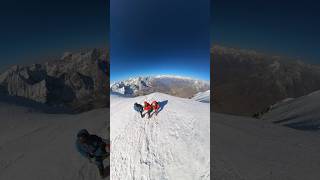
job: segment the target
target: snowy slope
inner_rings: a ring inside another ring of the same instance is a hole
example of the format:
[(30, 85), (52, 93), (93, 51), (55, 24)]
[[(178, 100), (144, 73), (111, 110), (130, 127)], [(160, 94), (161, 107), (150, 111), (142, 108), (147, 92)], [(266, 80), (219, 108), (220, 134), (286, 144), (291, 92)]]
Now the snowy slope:
[[(112, 145), (111, 160), (111, 179), (118, 180), (129, 180), (133, 179), (146, 180), (164, 180), (168, 179), (173, 180), (210, 180), (210, 128), (209, 104), (199, 102), (189, 99), (180, 98), (160, 93), (153, 93), (146, 96), (141, 96), (133, 98), (128, 98), (115, 96), (111, 96), (111, 141)], [(155, 100), (160, 101), (163, 108), (156, 117), (154, 114), (150, 119), (144, 118), (142, 119), (138, 113), (133, 110), (133, 105), (135, 102), (142, 103), (146, 100), (148, 101)]]
[(271, 108), (270, 112), (266, 113), (263, 117), (264, 120), (272, 121), (272, 122), (293, 128), (303, 130), (320, 131), (320, 110), (319, 112), (320, 104), (320, 91), (314, 91), (316, 92), (294, 99), (287, 99), (275, 105)]
[(306, 131), (301, 131), (290, 128), (277, 125), (267, 121), (260, 121), (252, 118), (228, 115), (224, 114), (211, 113), (213, 134), (213, 142), (212, 146), (214, 151), (213, 158), (213, 180), (299, 180), (303, 179), (310, 180), (318, 180), (320, 176), (320, 166), (319, 162), (320, 156), (320, 138), (319, 134)]
[(83, 158), (77, 151), (75, 147), (75, 143), (76, 135), (79, 129), (86, 128), (91, 132), (101, 136), (105, 137), (107, 133), (107, 123), (106, 118), (109, 114), (108, 109), (100, 109), (76, 115), (54, 114), (46, 114), (34, 111), (28, 108), (5, 104), (0, 103), (0, 179), (5, 180), (94, 180), (102, 179), (98, 176), (98, 171), (94, 164), (90, 164), (87, 159)]
[(210, 90), (208, 90), (204, 92), (200, 92), (194, 95), (195, 96), (191, 99), (193, 99), (197, 101), (206, 103), (210, 103)]

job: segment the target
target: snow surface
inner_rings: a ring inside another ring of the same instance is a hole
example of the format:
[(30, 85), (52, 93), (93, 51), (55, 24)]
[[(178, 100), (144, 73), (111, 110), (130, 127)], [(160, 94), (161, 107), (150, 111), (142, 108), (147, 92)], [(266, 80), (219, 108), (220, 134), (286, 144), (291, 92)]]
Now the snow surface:
[(200, 92), (194, 95), (194, 97), (192, 99), (197, 101), (206, 103), (210, 103), (210, 90), (208, 90), (204, 92)]
[(213, 178), (215, 180), (300, 180), (304, 179), (309, 180), (319, 180), (320, 174), (320, 139), (319, 134), (306, 131), (302, 131), (278, 125), (268, 121), (264, 121), (246, 117), (233, 116), (224, 114), (211, 113), (212, 120), (213, 138)]
[[(146, 96), (141, 96), (133, 98), (129, 98), (111, 95), (111, 150), (111, 174), (110, 178), (116, 180), (129, 180), (133, 179), (146, 180), (210, 180), (210, 111), (209, 104), (199, 102), (189, 99), (180, 98), (160, 93), (153, 93)], [(133, 106), (135, 102), (142, 104), (145, 100), (150, 101), (155, 100), (159, 101), (163, 108), (156, 117), (154, 114), (150, 119), (140, 117), (140, 114), (134, 111)]]
[(95, 134), (105, 137), (107, 133), (107, 117), (110, 115), (108, 109), (99, 109), (84, 113), (75, 115), (57, 114), (47, 114), (35, 111), (31, 109), (7, 104), (0, 103), (0, 179), (5, 180), (94, 180), (101, 179), (95, 165), (90, 163), (78, 153), (75, 147), (76, 134), (80, 129), (85, 128)]
[(309, 131), (320, 132), (320, 110), (319, 112), (320, 104), (320, 91), (316, 91), (307, 95), (293, 99), (287, 99), (277, 104), (271, 108), (270, 112), (263, 115), (262, 119), (278, 124), (289, 127), (301, 130), (305, 130)]

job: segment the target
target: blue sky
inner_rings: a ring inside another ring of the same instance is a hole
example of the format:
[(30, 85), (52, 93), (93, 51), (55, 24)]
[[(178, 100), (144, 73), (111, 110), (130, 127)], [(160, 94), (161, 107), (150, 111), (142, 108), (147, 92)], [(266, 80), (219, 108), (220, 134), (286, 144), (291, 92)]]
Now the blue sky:
[(0, 56), (0, 68), (9, 65), (14, 64), (29, 63), (40, 58), (59, 55), (66, 51), (76, 51), (83, 48), (106, 47), (108, 42), (109, 20), (109, 4), (107, 0), (93, 0), (89, 1), (83, 0), (48, 0), (44, 1), (38, 0), (14, 0), (2, 2), (0, 8), (0, 20), (1, 24), (0, 33), (0, 47), (1, 51)]
[[(210, 67), (208, 63), (202, 63), (208, 61), (209, 61), (209, 56), (207, 57), (197, 58), (193, 59), (183, 58), (183, 63), (181, 59), (167, 58), (169, 59), (163, 58), (154, 58), (154, 64), (142, 64), (149, 60), (144, 60), (140, 59), (133, 63), (127, 63), (129, 64), (121, 63), (117, 63), (117, 67), (111, 67), (112, 70), (111, 75), (111, 81), (125, 80), (129, 77), (145, 76), (166, 75), (174, 75), (185, 76), (205, 80), (210, 80)], [(166, 63), (157, 63), (160, 61), (166, 61)], [(199, 62), (199, 64), (193, 63), (195, 62)], [(112, 61), (111, 66), (114, 66)], [(167, 61), (170, 60), (171, 62)]]
[[(256, 50), (295, 57), (300, 57), (311, 63), (320, 63), (320, 30), (319, 11), (320, 3), (312, 0), (307, 0), (300, 2), (285, 0), (280, 1), (272, 0), (267, 1), (245, 0), (240, 1), (230, 0), (217, 0), (211, 1), (211, 7), (208, 0), (111, 0), (111, 40), (109, 36), (109, 1), (97, 0), (88, 1), (82, 0), (49, 0), (45, 1), (37, 0), (14, 0), (3, 2), (0, 7), (0, 19), (1, 23), (0, 34), (0, 69), (5, 66), (13, 64), (28, 63), (41, 58), (60, 54), (65, 51), (76, 51), (82, 48), (104, 47), (111, 43), (111, 78), (119, 79), (130, 75), (167, 73), (194, 76), (202, 78), (208, 78), (209, 72), (209, 41), (215, 44)], [(211, 13), (211, 21), (209, 17)]]
[(111, 32), (110, 36), (111, 52), (110, 61), (111, 73), (111, 81), (124, 79), (134, 76), (148, 75), (167, 74), (195, 77), (195, 78), (208, 80), (210, 75), (210, 60), (209, 56), (210, 42), (210, 11), (209, 0), (198, 0), (200, 1), (186, 0), (112, 0), (110, 7), (110, 28)]
[(266, 1), (248, 0), (234, 1), (236, 0), (213, 0), (211, 4), (211, 34), (212, 32), (211, 40), (213, 44), (219, 44), (227, 46), (251, 49), (255, 49), (259, 51), (293, 57), (297, 57), (312, 63), (320, 64), (320, 23), (319, 19), (320, 15), (320, 2), (312, 0), (297, 1), (285, 0), (270, 0)]

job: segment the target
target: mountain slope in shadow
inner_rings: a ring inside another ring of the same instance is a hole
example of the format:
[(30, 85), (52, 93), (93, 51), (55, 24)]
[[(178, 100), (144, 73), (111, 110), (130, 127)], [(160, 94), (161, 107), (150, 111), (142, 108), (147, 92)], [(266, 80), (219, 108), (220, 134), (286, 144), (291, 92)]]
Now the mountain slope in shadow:
[(277, 56), (272, 56), (252, 51), (231, 48), (227, 48), (220, 46), (214, 46), (211, 50), (211, 55), (212, 67), (211, 76), (214, 89), (212, 93), (214, 98), (213, 105), (213, 110), (216, 112), (239, 115), (251, 116), (255, 113), (265, 111), (269, 106), (289, 97), (296, 98), (320, 89), (320, 67), (315, 65), (305, 64), (300, 61)]

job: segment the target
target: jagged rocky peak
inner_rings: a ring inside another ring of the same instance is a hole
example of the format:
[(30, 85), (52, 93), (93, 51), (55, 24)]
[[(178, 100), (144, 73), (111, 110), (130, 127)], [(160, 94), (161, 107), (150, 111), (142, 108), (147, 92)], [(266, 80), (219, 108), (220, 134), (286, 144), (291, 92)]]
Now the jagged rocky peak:
[(17, 96), (54, 106), (67, 106), (80, 111), (97, 107), (102, 107), (107, 105), (108, 77), (109, 61), (106, 50), (102, 49), (93, 49), (72, 53), (66, 53), (59, 59), (49, 61), (39, 64), (34, 64), (26, 66), (15, 65), (3, 72), (0, 76), (0, 93), (12, 96)]

